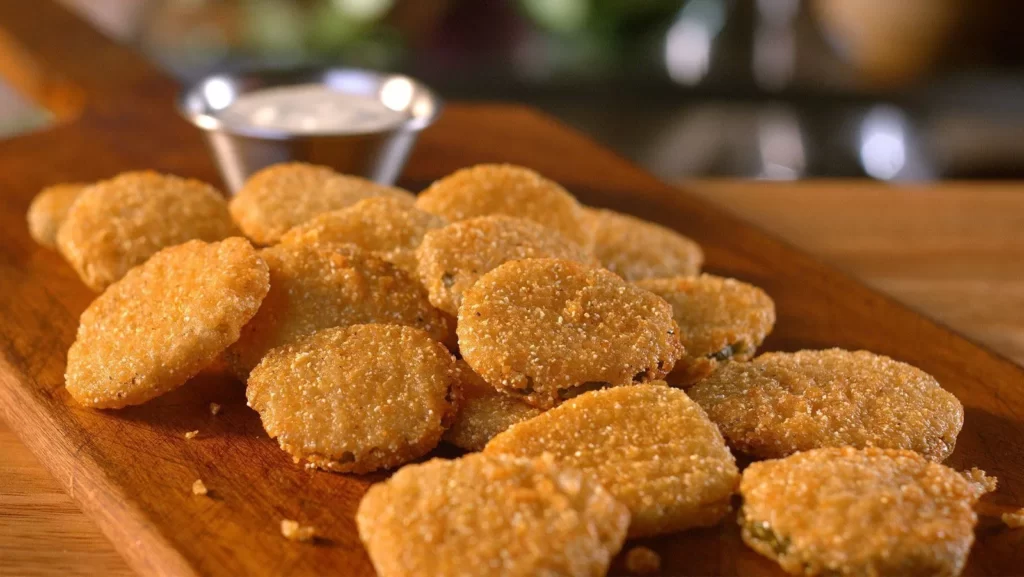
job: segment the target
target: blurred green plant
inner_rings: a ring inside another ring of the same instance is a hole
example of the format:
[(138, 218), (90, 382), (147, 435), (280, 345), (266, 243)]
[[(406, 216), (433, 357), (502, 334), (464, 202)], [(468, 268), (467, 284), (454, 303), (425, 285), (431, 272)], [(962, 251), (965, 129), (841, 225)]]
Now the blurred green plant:
[(596, 35), (611, 39), (617, 37), (629, 37), (638, 30), (647, 29), (651, 23), (656, 24), (669, 20), (687, 2), (684, 0), (520, 0), (520, 4), (527, 15), (539, 26), (552, 32), (569, 35)]

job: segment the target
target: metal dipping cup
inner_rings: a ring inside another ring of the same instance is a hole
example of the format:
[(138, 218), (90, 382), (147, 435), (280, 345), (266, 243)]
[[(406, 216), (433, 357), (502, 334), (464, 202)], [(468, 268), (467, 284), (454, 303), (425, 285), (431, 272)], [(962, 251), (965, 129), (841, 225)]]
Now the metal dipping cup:
[[(392, 184), (396, 181), (421, 130), (433, 123), (442, 108), (441, 100), (426, 86), (409, 77), (348, 68), (328, 68), (312, 70), (280, 71), (258, 71), (208, 76), (183, 91), (178, 100), (179, 113), (203, 130), (230, 194), (236, 193), (251, 174), (269, 165), (289, 161), (301, 161), (329, 166), (343, 173), (365, 177), (382, 184)], [(321, 84), (337, 91), (375, 98), (388, 108), (405, 114), (405, 120), (378, 131), (362, 132), (308, 132), (298, 133), (254, 126), (227, 126), (216, 114), (226, 108), (241, 95), (272, 87), (292, 86), (300, 84)]]

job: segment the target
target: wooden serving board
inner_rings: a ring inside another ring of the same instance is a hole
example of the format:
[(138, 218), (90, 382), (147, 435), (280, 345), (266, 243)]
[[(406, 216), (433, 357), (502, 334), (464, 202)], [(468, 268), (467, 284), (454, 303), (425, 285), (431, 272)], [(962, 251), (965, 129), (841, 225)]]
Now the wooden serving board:
[[(93, 297), (59, 256), (31, 242), (23, 218), (31, 198), (42, 186), (60, 181), (93, 180), (127, 169), (150, 168), (219, 182), (199, 133), (174, 115), (172, 102), (179, 87), (136, 54), (114, 44), (52, 2), (0, 2), (0, 73), (55, 111), (64, 123), (50, 130), (0, 142), (0, 411), (9, 424), (97, 523), (134, 568), (146, 575), (373, 575), (372, 567), (357, 537), (352, 516), (365, 489), (384, 475), (352, 476), (308, 472), (293, 463), (261, 429), (257, 414), (245, 407), (243, 386), (214, 368), (181, 389), (145, 405), (120, 411), (93, 411), (74, 406), (63, 389), (64, 358), (75, 332), (78, 316)], [(778, 304), (778, 324), (765, 350), (835, 347), (870, 349), (914, 364), (933, 374), (966, 405), (966, 420), (951, 467), (978, 466), (1000, 478), (1000, 488), (981, 505), (982, 518), (966, 575), (1006, 575), (1024, 572), (1024, 535), (1001, 526), (997, 513), (1024, 504), (1024, 370), (701, 201), (663, 183), (555, 121), (519, 106), (455, 105), (424, 135), (405, 173), (408, 182), (423, 183), (471, 163), (502, 161), (528, 165), (564, 184), (587, 203), (627, 211), (677, 229), (697, 239), (706, 249), (709, 270), (764, 286)], [(734, 520), (728, 519), (718, 527), (644, 541), (662, 554), (667, 575), (777, 575), (778, 567), (742, 546)], [(279, 521), (285, 517), (315, 526), (323, 538), (314, 545), (288, 542), (279, 535)], [(208, 498), (193, 497), (190, 486), (201, 478), (212, 492)], [(225, 406), (217, 417), (208, 412), (211, 401)], [(184, 432), (199, 429), (198, 439), (184, 440)], [(612, 573), (624, 573), (618, 561)]]

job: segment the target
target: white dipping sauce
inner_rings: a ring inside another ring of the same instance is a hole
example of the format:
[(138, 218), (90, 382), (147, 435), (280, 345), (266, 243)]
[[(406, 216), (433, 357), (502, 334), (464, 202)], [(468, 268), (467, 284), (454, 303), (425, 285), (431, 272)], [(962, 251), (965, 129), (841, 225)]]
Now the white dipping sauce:
[(217, 117), (227, 126), (268, 129), (298, 134), (338, 134), (382, 131), (395, 127), (408, 119), (410, 114), (389, 108), (376, 98), (364, 95), (342, 92), (320, 84), (302, 84), (298, 85), (269, 88), (241, 95), (225, 108), (217, 113)]

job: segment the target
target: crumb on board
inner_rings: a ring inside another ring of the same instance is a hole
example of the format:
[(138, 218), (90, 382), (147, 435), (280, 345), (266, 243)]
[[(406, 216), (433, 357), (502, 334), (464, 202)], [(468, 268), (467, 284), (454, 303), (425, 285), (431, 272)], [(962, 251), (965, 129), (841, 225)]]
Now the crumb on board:
[(661, 563), (661, 559), (658, 553), (649, 548), (641, 546), (637, 546), (629, 550), (626, 555), (625, 562), (626, 569), (631, 573), (641, 575), (657, 572), (660, 568)]
[(963, 471), (962, 475), (977, 488), (979, 495), (994, 492), (998, 484), (998, 478), (994, 476), (989, 475), (983, 470), (973, 466), (970, 470)]
[(199, 496), (203, 496), (207, 495), (209, 491), (201, 479), (197, 479), (192, 486), (192, 494)]
[(288, 519), (281, 520), (281, 534), (287, 539), (292, 541), (307, 542), (312, 541), (315, 535), (315, 529), (311, 526), (302, 526), (297, 521)]
[(193, 439), (199, 434), (199, 430), (192, 430), (194, 431), (189, 431), (184, 434), (184, 438), (189, 440)]
[(1003, 513), (1001, 517), (1002, 522), (1009, 527), (1015, 529), (1024, 528), (1024, 508), (1020, 508), (1015, 511)]
[(212, 415), (216, 416), (221, 410), (221, 405), (217, 403), (210, 403), (209, 408), (211, 415)]

